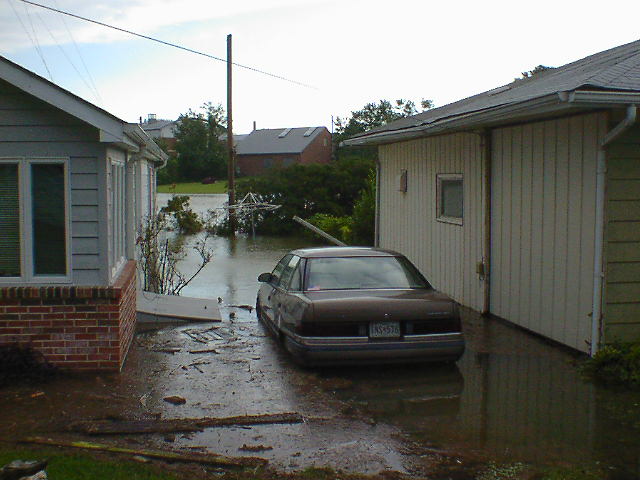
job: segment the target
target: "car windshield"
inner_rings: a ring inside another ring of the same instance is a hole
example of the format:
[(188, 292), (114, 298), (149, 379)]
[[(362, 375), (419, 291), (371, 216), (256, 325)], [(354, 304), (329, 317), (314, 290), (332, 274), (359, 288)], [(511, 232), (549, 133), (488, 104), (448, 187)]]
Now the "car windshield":
[(400, 257), (359, 257), (312, 258), (307, 261), (306, 286), (307, 291), (321, 290), (350, 289), (383, 289), (430, 288), (430, 286), (417, 270), (406, 258)]

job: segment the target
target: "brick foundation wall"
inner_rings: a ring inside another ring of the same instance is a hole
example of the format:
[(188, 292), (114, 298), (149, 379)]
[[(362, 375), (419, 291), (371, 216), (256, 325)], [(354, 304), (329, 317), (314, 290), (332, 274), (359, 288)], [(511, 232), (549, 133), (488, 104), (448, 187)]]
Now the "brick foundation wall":
[(48, 361), (61, 368), (77, 370), (105, 370), (120, 371), (133, 338), (136, 316), (136, 304), (135, 261), (128, 261), (115, 284), (109, 287), (52, 286), (48, 287), (0, 287), (0, 345), (17, 344), (28, 345), (41, 352)]

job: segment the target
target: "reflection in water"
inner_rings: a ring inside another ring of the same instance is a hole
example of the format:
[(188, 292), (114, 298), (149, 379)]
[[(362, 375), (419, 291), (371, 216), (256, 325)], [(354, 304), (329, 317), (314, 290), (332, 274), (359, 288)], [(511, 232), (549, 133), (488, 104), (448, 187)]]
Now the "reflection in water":
[[(576, 368), (579, 359), (567, 351), (493, 319), (487, 319), (466, 310), (463, 317), (468, 349), (456, 367), (443, 368), (431, 365), (409, 365), (402, 367), (333, 369), (321, 370), (321, 376), (347, 380), (348, 388), (338, 390), (335, 394), (379, 421), (396, 424), (423, 444), (464, 451), (483, 452), (501, 461), (522, 461), (543, 464), (558, 462), (575, 465), (590, 464), (597, 461), (611, 469), (613, 479), (640, 478), (640, 393), (619, 394), (598, 388), (580, 378)], [(309, 240), (297, 238), (239, 237), (235, 239), (213, 238), (214, 261), (184, 291), (184, 295), (210, 298), (223, 297), (226, 304), (253, 304), (258, 286), (256, 278), (259, 273), (271, 270), (279, 258), (291, 249), (309, 245)], [(211, 204), (211, 199), (194, 197), (191, 204), (201, 211)], [(215, 201), (225, 201), (225, 195)]]

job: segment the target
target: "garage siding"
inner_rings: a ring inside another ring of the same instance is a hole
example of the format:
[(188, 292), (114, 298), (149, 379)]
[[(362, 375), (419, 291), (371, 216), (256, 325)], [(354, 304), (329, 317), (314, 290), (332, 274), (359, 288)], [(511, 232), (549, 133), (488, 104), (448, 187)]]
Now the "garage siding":
[[(483, 310), (483, 283), (476, 271), (476, 265), (483, 260), (484, 210), (483, 206), (482, 157), (481, 137), (476, 134), (459, 133), (380, 146), (380, 211), (379, 246), (394, 249), (408, 256), (436, 288), (452, 296), (455, 300), (476, 310)], [(462, 226), (436, 221), (436, 175), (444, 173), (463, 173), (463, 195), (464, 209)], [(405, 169), (407, 173), (407, 192), (399, 191), (400, 177)]]
[(596, 161), (600, 142), (606, 130), (606, 115), (590, 114), (493, 130), (492, 148), (492, 195), (491, 312), (523, 327), (582, 351), (588, 351), (591, 338), (591, 320), (593, 285)]

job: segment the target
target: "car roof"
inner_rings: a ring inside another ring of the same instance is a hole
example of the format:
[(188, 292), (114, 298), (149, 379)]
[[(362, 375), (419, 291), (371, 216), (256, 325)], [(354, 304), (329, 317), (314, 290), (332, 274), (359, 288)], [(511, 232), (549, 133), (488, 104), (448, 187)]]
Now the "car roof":
[(339, 257), (354, 257), (358, 256), (367, 257), (394, 257), (403, 256), (399, 253), (391, 250), (368, 247), (319, 247), (315, 248), (307, 248), (297, 249), (288, 253), (306, 258)]

